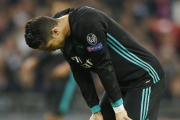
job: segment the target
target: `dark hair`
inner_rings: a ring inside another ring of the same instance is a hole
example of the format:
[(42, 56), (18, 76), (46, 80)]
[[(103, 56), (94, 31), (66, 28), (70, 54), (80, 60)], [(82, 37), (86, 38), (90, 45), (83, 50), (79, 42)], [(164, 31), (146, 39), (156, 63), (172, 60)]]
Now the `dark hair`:
[(33, 18), (26, 23), (25, 30), (25, 40), (27, 45), (32, 48), (37, 49), (42, 43), (46, 43), (51, 37), (52, 39), (51, 32), (52, 28), (56, 26), (58, 24), (56, 20), (50, 17), (44, 16), (40, 16), (42, 17), (37, 17)]

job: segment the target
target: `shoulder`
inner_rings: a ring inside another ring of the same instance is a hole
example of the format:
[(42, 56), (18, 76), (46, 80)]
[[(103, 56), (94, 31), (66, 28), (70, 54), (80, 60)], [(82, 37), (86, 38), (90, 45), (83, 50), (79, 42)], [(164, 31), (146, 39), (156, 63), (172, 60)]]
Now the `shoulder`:
[(102, 26), (99, 24), (103, 24), (103, 26), (107, 26), (107, 24), (105, 20), (104, 20), (102, 16), (103, 16), (102, 12), (96, 9), (86, 6), (78, 8), (70, 15), (70, 20), (72, 28), (73, 31), (78, 34), (79, 33), (84, 33), (84, 31), (89, 31), (87, 30), (92, 28)]
[[(72, 13), (71, 15), (70, 13), (71, 20), (72, 18), (72, 23), (83, 22), (84, 20), (84, 22), (91, 19), (92, 20), (96, 18), (98, 17), (98, 14), (100, 14), (98, 9), (97, 11), (97, 9), (86, 6), (78, 8), (76, 8)], [(93, 16), (93, 19), (92, 18)]]
[(53, 18), (57, 18), (61, 17), (66, 14), (68, 14), (76, 8), (68, 8), (66, 9), (65, 9), (56, 13), (56, 14), (51, 17)]

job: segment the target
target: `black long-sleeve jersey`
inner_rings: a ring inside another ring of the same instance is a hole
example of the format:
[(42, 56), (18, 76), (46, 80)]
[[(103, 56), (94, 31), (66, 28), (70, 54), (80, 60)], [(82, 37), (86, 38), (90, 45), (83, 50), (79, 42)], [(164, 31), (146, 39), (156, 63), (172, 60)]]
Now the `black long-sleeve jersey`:
[(74, 8), (70, 8), (59, 12), (52, 18), (58, 18), (66, 14), (69, 14), (69, 22), (71, 31), (71, 35), (65, 40), (65, 46), (62, 50), (64, 56), (70, 65), (75, 79), (81, 90), (82, 94), (90, 108), (92, 108), (100, 103), (99, 101), (90, 72), (92, 71), (97, 73), (104, 87), (112, 106), (118, 106), (122, 103), (121, 94), (121, 90), (129, 90), (142, 89), (150, 86), (158, 82), (165, 74), (159, 62), (155, 56), (143, 47), (129, 34), (117, 23), (112, 19), (102, 12), (96, 9), (85, 6), (86, 7)]

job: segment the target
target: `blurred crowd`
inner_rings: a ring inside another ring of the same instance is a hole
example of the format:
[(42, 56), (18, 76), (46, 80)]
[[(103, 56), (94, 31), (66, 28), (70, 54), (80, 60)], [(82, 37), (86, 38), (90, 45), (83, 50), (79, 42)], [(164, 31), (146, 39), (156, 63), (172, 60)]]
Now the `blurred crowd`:
[[(33, 17), (38, 16), (51, 16), (63, 9), (73, 7), (88, 6), (93, 7), (99, 9), (103, 11), (115, 20), (122, 26), (145, 47), (153, 53), (159, 60), (163, 66), (166, 73), (167, 81), (167, 86), (166, 91), (163, 97), (165, 99), (180, 98), (180, 18), (179, 14), (180, 10), (180, 0), (63, 0), (0, 0), (0, 92), (20, 92), (24, 90), (28, 91), (32, 91), (41, 92), (46, 85), (46, 80), (42, 77), (34, 78), (34, 75), (38, 76), (43, 76), (39, 74), (37, 75), (37, 71), (29, 71), (28, 68), (30, 66), (22, 67), (25, 60), (30, 57), (38, 58), (43, 53), (36, 50), (29, 49), (26, 44), (24, 38), (24, 28), (27, 21)], [(39, 67), (46, 71), (45, 73), (52, 73), (43, 64)], [(34, 64), (32, 59), (31, 65)], [(32, 74), (26, 74), (27, 72)]]

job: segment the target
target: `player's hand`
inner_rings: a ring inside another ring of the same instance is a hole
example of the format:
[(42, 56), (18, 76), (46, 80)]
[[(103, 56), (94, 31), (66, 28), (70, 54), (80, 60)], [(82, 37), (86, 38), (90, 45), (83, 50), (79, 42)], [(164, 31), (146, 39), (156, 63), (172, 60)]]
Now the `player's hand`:
[(103, 120), (103, 116), (102, 116), (101, 112), (99, 112), (92, 114), (92, 116), (90, 118), (90, 120)]
[(116, 116), (116, 120), (132, 120), (132, 119), (128, 117), (127, 112), (125, 110), (121, 112), (115, 114)]

